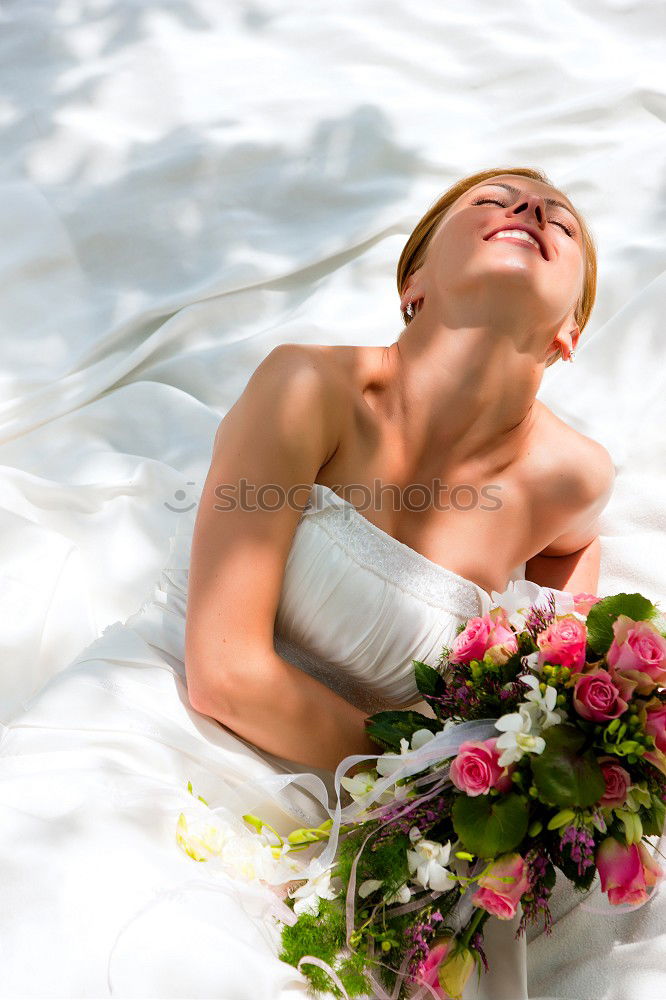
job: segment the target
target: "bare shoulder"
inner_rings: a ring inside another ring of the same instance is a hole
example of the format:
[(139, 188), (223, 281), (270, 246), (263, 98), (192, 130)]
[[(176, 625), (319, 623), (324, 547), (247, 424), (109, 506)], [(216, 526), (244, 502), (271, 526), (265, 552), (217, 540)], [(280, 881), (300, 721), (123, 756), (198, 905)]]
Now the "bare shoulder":
[(596, 503), (603, 499), (604, 503), (610, 497), (615, 479), (615, 467), (610, 453), (600, 442), (576, 430), (544, 406), (545, 426), (546, 430), (543, 442), (546, 447), (546, 484), (555, 497), (564, 503), (568, 502), (577, 507)]
[(310, 345), (295, 343), (280, 343), (270, 351), (251, 373), (244, 391), (221, 423), (216, 434), (215, 443), (216, 447), (225, 424), (234, 410), (246, 408), (252, 413), (260, 406), (269, 408), (276, 417), (281, 414), (283, 419), (288, 419), (289, 413), (297, 414), (304, 409), (321, 416), (325, 423), (325, 437), (337, 447), (337, 417), (341, 403), (339, 379), (331, 361), (318, 345)]
[(606, 506), (612, 494), (616, 471), (611, 455), (601, 443), (574, 429), (544, 406), (542, 432), (535, 456), (535, 494), (545, 515), (546, 525), (553, 530), (546, 533), (546, 554), (561, 554), (565, 551), (574, 551), (591, 541), (598, 532), (598, 516)]
[(285, 342), (277, 345), (269, 352), (255, 371), (267, 366), (280, 367), (297, 371), (312, 371), (324, 377), (331, 375), (333, 370), (332, 359), (323, 345), (308, 344)]
[(310, 373), (320, 386), (328, 392), (340, 391), (344, 381), (344, 369), (335, 347), (327, 345), (292, 343), (282, 343), (272, 349), (261, 364), (279, 368), (286, 374), (293, 372), (295, 374)]

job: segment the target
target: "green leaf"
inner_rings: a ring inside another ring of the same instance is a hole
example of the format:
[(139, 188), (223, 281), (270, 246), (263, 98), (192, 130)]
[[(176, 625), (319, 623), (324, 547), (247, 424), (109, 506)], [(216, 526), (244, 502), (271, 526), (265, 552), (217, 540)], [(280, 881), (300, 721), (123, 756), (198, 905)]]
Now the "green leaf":
[(649, 620), (659, 615), (659, 609), (650, 601), (639, 593), (620, 593), (604, 598), (590, 609), (586, 621), (588, 645), (597, 653), (602, 655), (607, 652), (614, 638), (612, 626), (619, 615), (623, 614), (635, 621)]
[(542, 734), (546, 744), (544, 751), (539, 755), (531, 755), (530, 759), (534, 782), (541, 797), (553, 805), (584, 808), (597, 802), (604, 793), (606, 786), (602, 771), (593, 752), (589, 750), (580, 753), (586, 741), (585, 734), (572, 725), (561, 724), (547, 728)]
[(556, 873), (554, 865), (548, 860), (545, 871), (541, 881), (546, 888), (553, 888), (556, 881)]
[(664, 827), (666, 822), (666, 805), (657, 795), (653, 794), (651, 807), (643, 815), (642, 819), (644, 836), (661, 836), (664, 831)]
[(381, 711), (365, 719), (366, 732), (372, 740), (383, 748), (400, 753), (400, 741), (403, 737), (411, 743), (411, 738), (414, 732), (420, 729), (427, 729), (434, 733), (441, 731), (441, 725), (437, 719), (433, 719), (413, 710)]
[(417, 660), (413, 660), (416, 684), (420, 693), (425, 696), (439, 696), (443, 692), (444, 686), (444, 681), (441, 675), (438, 671), (426, 664)]
[(492, 858), (498, 855), (510, 852), (518, 846), (526, 835), (529, 819), (529, 806), (518, 793), (511, 793), (503, 797), (484, 795), (471, 797), (464, 794), (457, 796), (453, 804), (452, 817), (454, 829), (466, 849), (482, 858)]

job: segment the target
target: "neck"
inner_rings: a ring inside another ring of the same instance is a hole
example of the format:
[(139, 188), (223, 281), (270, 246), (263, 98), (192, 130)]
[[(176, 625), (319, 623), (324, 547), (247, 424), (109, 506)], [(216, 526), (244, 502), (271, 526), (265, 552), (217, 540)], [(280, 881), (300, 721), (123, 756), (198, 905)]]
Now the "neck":
[(536, 396), (545, 366), (532, 349), (517, 346), (515, 335), (489, 327), (427, 328), (420, 314), (384, 352), (382, 370), (386, 377), (387, 395), (384, 400), (391, 419), (399, 419), (406, 432), (405, 449), (420, 468), (445, 465), (458, 468), (488, 462), (502, 467), (510, 462), (526, 442), (536, 414)]

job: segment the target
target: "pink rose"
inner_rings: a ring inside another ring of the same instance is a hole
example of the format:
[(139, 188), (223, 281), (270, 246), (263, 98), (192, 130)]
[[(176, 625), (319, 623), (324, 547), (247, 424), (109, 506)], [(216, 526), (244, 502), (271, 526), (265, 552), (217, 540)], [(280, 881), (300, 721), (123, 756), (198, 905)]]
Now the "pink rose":
[(637, 844), (623, 845), (611, 836), (602, 841), (597, 849), (595, 858), (600, 877), (602, 891), (607, 892), (609, 901), (612, 905), (643, 903), (649, 898), (645, 888), (655, 885), (665, 874), (641, 842)]
[(541, 666), (545, 663), (559, 664), (570, 667), (575, 670), (583, 667), (585, 663), (586, 642), (587, 634), (586, 625), (570, 615), (558, 619), (537, 636), (536, 641), (540, 651), (537, 664)]
[(642, 759), (648, 761), (662, 773), (666, 778), (666, 753), (655, 747), (653, 750), (647, 751), (644, 753)]
[(602, 770), (606, 785), (605, 791), (599, 802), (601, 806), (608, 808), (621, 807), (625, 804), (627, 793), (631, 785), (631, 775), (617, 763), (617, 758), (610, 756), (598, 757), (598, 762)]
[(424, 981), (435, 990), (436, 995), (446, 999), (448, 995), (439, 984), (438, 970), (448, 955), (455, 941), (454, 937), (449, 936), (436, 939), (433, 943), (427, 956), (417, 969), (417, 974), (420, 980)]
[(607, 662), (614, 672), (621, 672), (623, 676), (636, 680), (638, 693), (649, 693), (656, 686), (666, 685), (666, 641), (651, 623), (643, 621), (636, 622), (625, 615), (619, 615), (613, 623), (614, 638), (607, 654)]
[(573, 703), (576, 710), (582, 718), (595, 722), (609, 721), (623, 714), (628, 709), (628, 702), (636, 682), (613, 677), (605, 670), (599, 669), (580, 675), (574, 686)]
[(516, 635), (509, 625), (504, 612), (500, 616), (495, 618), (487, 638), (487, 645), (486, 652), (493, 651), (492, 659), (496, 662), (505, 662), (511, 654), (517, 652), (518, 648), (518, 644)]
[(646, 714), (646, 722), (645, 726), (646, 732), (654, 737), (657, 749), (666, 753), (666, 705), (661, 705), (663, 706), (653, 709), (648, 708)]
[(482, 617), (472, 617), (468, 622), (465, 628), (453, 641), (451, 659), (457, 662), (468, 663), (474, 659), (481, 660), (487, 647), (487, 639), (493, 623), (486, 615)]
[(581, 592), (573, 596), (574, 606), (576, 612), (587, 617), (592, 606), (593, 606), (602, 599), (594, 595)]
[(507, 768), (500, 766), (498, 762), (500, 754), (496, 749), (497, 736), (483, 741), (466, 741), (461, 744), (455, 757), (450, 765), (449, 776), (454, 785), (471, 797), (489, 793), (491, 788), (496, 788), (502, 793), (509, 791), (513, 783), (510, 776), (515, 767)]
[[(512, 919), (522, 896), (529, 888), (526, 865), (522, 857), (517, 852), (502, 856), (492, 863), (486, 873), (478, 879), (479, 890), (472, 896), (472, 904), (481, 907), (500, 919)], [(512, 881), (500, 881), (506, 877), (510, 877)]]

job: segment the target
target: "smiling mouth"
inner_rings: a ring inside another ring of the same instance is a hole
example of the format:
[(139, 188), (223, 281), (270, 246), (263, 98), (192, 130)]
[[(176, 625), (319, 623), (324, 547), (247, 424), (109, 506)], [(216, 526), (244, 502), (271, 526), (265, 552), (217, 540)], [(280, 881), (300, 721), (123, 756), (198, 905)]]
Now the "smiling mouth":
[(498, 240), (489, 240), (486, 242), (494, 242), (498, 243), (503, 242), (510, 242), (516, 245), (520, 245), (532, 250), (542, 256), (543, 256), (540, 249), (529, 242), (523, 239), (515, 237), (503, 237)]
[[(545, 260), (549, 259), (545, 250), (535, 238), (527, 239), (520, 237), (506, 236), (502, 236), (498, 238), (508, 240), (514, 244), (519, 243), (527, 245), (533, 249)], [(497, 242), (498, 234), (505, 231), (503, 228), (483, 238), (485, 242)]]

